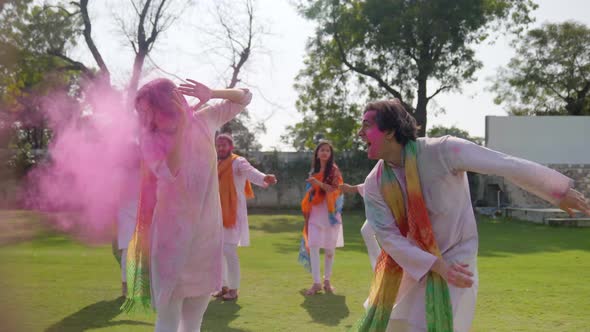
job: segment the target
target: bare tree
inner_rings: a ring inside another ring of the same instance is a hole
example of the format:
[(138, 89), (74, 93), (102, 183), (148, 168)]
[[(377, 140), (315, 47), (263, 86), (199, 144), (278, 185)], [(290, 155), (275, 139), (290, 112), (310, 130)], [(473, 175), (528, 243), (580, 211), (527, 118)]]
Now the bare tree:
[[(132, 18), (116, 18), (122, 30), (129, 42), (135, 54), (131, 77), (127, 86), (127, 98), (129, 106), (136, 92), (146, 58), (153, 48), (160, 34), (172, 25), (179, 15), (183, 7), (182, 3), (174, 9), (171, 5), (172, 1), (168, 0), (129, 0), (134, 10)], [(73, 11), (62, 6), (61, 9), (71, 15), (80, 15), (82, 22), (82, 32), (84, 40), (98, 67), (98, 73), (94, 72), (81, 62), (71, 59), (61, 50), (52, 50), (48, 53), (67, 61), (73, 68), (77, 68), (89, 78), (111, 87), (110, 71), (103, 57), (92, 36), (92, 23), (89, 13), (89, 0), (80, 0), (76, 2), (69, 2), (77, 9)]]
[(231, 80), (227, 86), (229, 88), (234, 88), (240, 80), (239, 75), (242, 68), (249, 58), (252, 51), (252, 42), (258, 32), (254, 30), (254, 9), (252, 0), (245, 0), (244, 3), (247, 13), (247, 21), (245, 25), (241, 24), (234, 24), (230, 25), (219, 6), (217, 12), (218, 19), (225, 33), (231, 54), (232, 62), (230, 66), (232, 70)]
[[(228, 59), (230, 63), (228, 67), (229, 71), (229, 81), (225, 84), (229, 88), (235, 88), (241, 81), (241, 75), (247, 62), (258, 46), (259, 39), (265, 32), (262, 27), (257, 24), (257, 19), (254, 0), (243, 0), (237, 6), (234, 2), (231, 7), (227, 3), (221, 2), (217, 2), (215, 12), (217, 20), (221, 28), (221, 32), (213, 33), (218, 39), (223, 41), (222, 52), (222, 56)], [(254, 128), (249, 128), (247, 123), (250, 121), (249, 113), (245, 111), (228, 123), (223, 126), (220, 131), (224, 133), (231, 133), (234, 137), (236, 143), (236, 147), (243, 153), (247, 154), (251, 150), (259, 149), (260, 145), (256, 139), (256, 132), (264, 131), (263, 124), (254, 125)], [(239, 8), (240, 13), (246, 13), (241, 15), (235, 15), (235, 7)]]

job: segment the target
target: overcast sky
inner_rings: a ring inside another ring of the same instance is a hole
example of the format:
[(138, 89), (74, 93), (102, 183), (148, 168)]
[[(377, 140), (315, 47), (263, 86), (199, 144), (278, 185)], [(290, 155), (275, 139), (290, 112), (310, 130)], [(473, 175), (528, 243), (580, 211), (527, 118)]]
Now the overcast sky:
[[(255, 95), (250, 108), (250, 114), (255, 121), (264, 121), (268, 131), (259, 138), (265, 150), (276, 148), (286, 150), (291, 148), (280, 142), (280, 136), (288, 125), (296, 123), (300, 118), (295, 109), (296, 93), (293, 88), (294, 78), (303, 66), (306, 39), (313, 34), (314, 25), (298, 15), (290, 0), (258, 0), (256, 4), (258, 22), (266, 32), (260, 36), (257, 49), (248, 63), (242, 76), (243, 82), (252, 89)], [(148, 64), (142, 82), (160, 76), (176, 79), (165, 72), (184, 78), (193, 78), (213, 87), (222, 87), (228, 78), (229, 61), (218, 54), (221, 45), (212, 40), (208, 33), (215, 26), (212, 5), (215, 0), (197, 2), (185, 10), (179, 20), (160, 37), (151, 57), (161, 70)], [(468, 131), (475, 136), (485, 136), (485, 115), (506, 115), (505, 110), (493, 103), (493, 95), (485, 90), (490, 85), (488, 78), (493, 77), (498, 68), (507, 64), (513, 53), (507, 39), (499, 37), (493, 45), (478, 46), (476, 55), (485, 66), (476, 73), (477, 81), (464, 86), (462, 93), (439, 94), (434, 100), (436, 105), (447, 110), (444, 114), (429, 113), (428, 127), (435, 125), (455, 126)], [(129, 78), (133, 55), (129, 44), (121, 34), (117, 23), (113, 18), (130, 9), (124, 1), (105, 0), (91, 2), (90, 12), (94, 22), (93, 35), (106, 60), (116, 84), (123, 85)], [(548, 22), (561, 22), (572, 19), (590, 26), (590, 0), (537, 0), (539, 7), (533, 14), (536, 19), (535, 26)], [(94, 65), (84, 44), (73, 51), (73, 58), (83, 59), (85, 63)], [(238, 0), (230, 2), (235, 6)]]

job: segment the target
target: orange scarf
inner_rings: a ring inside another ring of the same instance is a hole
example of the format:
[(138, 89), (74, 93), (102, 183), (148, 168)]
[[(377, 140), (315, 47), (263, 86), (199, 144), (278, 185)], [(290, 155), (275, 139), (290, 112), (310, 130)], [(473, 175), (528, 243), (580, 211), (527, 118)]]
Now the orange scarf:
[[(223, 225), (226, 228), (231, 228), (235, 227), (237, 218), (237, 202), (238, 198), (234, 182), (234, 178), (232, 165), (234, 160), (241, 157), (232, 153), (229, 157), (219, 162), (218, 163), (218, 172), (219, 188), (222, 211)], [(247, 200), (254, 198), (254, 193), (250, 181), (246, 180), (244, 191)]]

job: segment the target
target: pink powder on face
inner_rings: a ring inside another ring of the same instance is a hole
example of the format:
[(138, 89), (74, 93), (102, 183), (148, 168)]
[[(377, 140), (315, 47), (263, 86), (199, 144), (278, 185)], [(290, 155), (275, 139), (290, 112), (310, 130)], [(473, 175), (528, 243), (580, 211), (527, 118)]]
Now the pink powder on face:
[(364, 134), (366, 138), (366, 140), (369, 144), (367, 153), (369, 159), (379, 159), (380, 153), (382, 148), (386, 133), (380, 130), (375, 122), (376, 111), (369, 111), (364, 114), (363, 118), (363, 122), (370, 125), (364, 130)]

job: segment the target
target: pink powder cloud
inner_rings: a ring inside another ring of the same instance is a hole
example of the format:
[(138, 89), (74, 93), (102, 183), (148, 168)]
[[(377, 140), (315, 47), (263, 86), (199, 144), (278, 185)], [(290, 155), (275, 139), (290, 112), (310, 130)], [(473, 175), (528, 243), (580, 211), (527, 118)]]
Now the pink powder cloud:
[(121, 202), (121, 193), (138, 163), (138, 149), (136, 144), (137, 120), (133, 111), (126, 110), (119, 95), (108, 88), (102, 88), (92, 85), (85, 89), (84, 97), (85, 105), (73, 116), (69, 116), (62, 111), (72, 105), (66, 105), (67, 101), (58, 95), (47, 97), (43, 109), (49, 120), (54, 136), (49, 147), (47, 159), (30, 172), (27, 179), (27, 191), (26, 202), (29, 207), (51, 213), (55, 224), (58, 228), (90, 243), (100, 243), (111, 239), (117, 209)]

